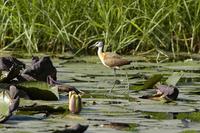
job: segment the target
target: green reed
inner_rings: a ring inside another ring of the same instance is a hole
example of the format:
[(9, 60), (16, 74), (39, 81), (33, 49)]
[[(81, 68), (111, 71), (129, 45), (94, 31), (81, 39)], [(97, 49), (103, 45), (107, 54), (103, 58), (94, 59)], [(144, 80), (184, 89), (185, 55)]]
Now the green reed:
[(130, 54), (134, 52), (152, 50), (159, 51), (161, 50), (176, 53), (186, 51), (189, 53), (200, 51), (200, 38), (199, 34), (200, 30), (200, 17), (199, 13), (200, 9), (200, 1), (188, 0), (156, 0), (152, 1), (140, 0), (72, 0), (5, 0), (1, 0), (0, 5), (0, 18), (1, 23), (0, 28), (0, 49), (2, 50), (13, 49), (23, 49), (30, 53), (43, 51), (56, 52), (62, 52), (71, 51), (74, 53), (88, 53), (88, 46), (92, 44), (97, 40), (101, 40), (105, 42), (105, 47), (107, 50)]

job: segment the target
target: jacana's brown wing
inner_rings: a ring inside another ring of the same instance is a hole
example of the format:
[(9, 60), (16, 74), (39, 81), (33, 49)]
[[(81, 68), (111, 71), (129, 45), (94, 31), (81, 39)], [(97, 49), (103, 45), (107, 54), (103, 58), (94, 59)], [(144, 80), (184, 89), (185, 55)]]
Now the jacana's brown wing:
[(115, 53), (107, 52), (106, 53), (105, 51), (104, 55), (103, 59), (104, 57), (104, 62), (107, 66), (112, 67), (118, 67), (129, 64), (132, 62), (128, 60), (123, 58), (123, 57)]

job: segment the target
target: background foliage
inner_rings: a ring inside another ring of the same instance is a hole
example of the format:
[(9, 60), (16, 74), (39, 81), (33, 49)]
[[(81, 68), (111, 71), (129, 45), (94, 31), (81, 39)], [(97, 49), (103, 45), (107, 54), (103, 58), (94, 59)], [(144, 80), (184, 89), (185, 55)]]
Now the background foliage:
[(29, 53), (41, 51), (58, 52), (72, 51), (73, 53), (77, 53), (81, 52), (87, 55), (88, 51), (88, 46), (99, 40), (105, 41), (106, 46), (104, 47), (108, 50), (120, 52), (132, 53), (136, 51), (159, 50), (169, 51), (174, 53), (178, 52), (187, 51), (188, 53), (200, 51), (200, 17), (199, 13), (200, 7), (200, 0), (116, 0), (38, 0), (1, 0), (0, 5), (0, 19), (1, 23), (0, 28), (0, 50), (6, 50), (12, 47), (12, 50), (21, 49), (27, 50)]

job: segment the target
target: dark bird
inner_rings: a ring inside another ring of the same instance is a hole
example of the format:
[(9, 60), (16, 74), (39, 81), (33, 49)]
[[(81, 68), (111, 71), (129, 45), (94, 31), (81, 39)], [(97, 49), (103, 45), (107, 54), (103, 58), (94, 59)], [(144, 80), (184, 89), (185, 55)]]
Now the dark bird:
[(167, 86), (169, 85), (165, 85), (157, 84), (156, 86), (155, 84), (156, 94), (150, 95), (145, 95), (139, 98), (147, 99), (160, 100), (164, 99), (167, 101), (165, 102), (169, 102), (175, 100), (176, 100), (179, 94), (179, 91), (177, 87), (171, 85)]

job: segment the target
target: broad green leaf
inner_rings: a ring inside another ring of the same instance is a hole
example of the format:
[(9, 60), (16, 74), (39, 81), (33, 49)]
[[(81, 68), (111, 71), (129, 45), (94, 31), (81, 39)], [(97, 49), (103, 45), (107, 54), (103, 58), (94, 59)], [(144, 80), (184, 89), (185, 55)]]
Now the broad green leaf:
[(154, 85), (162, 79), (163, 75), (159, 74), (154, 74), (156, 75), (151, 76), (148, 80), (144, 81), (144, 85), (138, 86), (140, 85), (135, 85), (134, 87), (134, 85), (129, 87), (130, 90), (134, 90), (138, 91), (148, 89), (152, 89)]
[(154, 75), (144, 82), (143, 90), (144, 89), (152, 89), (154, 85), (162, 79), (163, 75), (159, 74), (156, 74)]
[(1, 69), (0, 71), (0, 79), (2, 78), (2, 74), (3, 76)]
[(30, 98), (30, 99), (35, 100), (58, 100), (59, 98), (58, 87), (56, 86), (52, 86), (46, 83), (47, 82), (35, 81), (28, 81), (24, 82), (17, 84), (17, 88), (21, 89), (21, 90), (25, 91)]
[(3, 122), (9, 118), (10, 114), (9, 105), (10, 107), (11, 101), (11, 100), (8, 94), (4, 91), (3, 90), (0, 94), (0, 122)]
[(128, 87), (130, 88), (128, 89), (138, 91), (143, 90), (143, 86), (141, 85), (133, 85)]
[(170, 75), (166, 81), (165, 81), (167, 85), (171, 85), (176, 86), (176, 85), (180, 79), (183, 75), (183, 72), (174, 72), (171, 76)]

